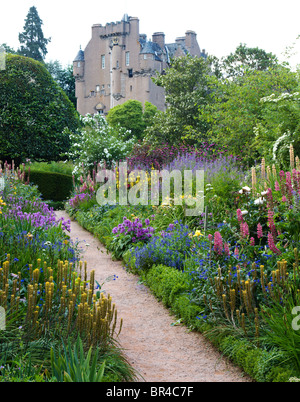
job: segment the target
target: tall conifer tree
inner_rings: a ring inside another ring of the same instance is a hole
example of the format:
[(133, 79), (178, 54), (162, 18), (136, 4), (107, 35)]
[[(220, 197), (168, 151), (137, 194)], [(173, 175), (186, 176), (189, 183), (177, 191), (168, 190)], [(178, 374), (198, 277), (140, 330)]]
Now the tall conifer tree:
[(51, 38), (45, 38), (42, 29), (43, 22), (42, 21), (38, 14), (36, 7), (32, 6), (29, 11), (25, 20), (24, 31), (19, 34), (19, 41), (21, 46), (18, 52), (21, 55), (32, 58), (38, 61), (43, 61), (47, 53), (47, 45), (51, 40)]

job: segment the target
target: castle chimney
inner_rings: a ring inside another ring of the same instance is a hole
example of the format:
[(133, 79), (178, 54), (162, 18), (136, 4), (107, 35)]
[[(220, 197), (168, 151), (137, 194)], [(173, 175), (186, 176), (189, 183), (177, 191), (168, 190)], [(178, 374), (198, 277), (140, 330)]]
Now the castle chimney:
[(201, 53), (199, 45), (197, 41), (197, 35), (194, 31), (190, 31), (190, 30), (186, 32), (185, 37), (185, 44), (187, 49), (192, 56), (196, 56), (200, 57)]
[(165, 44), (165, 34), (162, 32), (157, 32), (152, 35), (152, 40), (153, 42), (158, 44), (162, 50), (164, 50)]

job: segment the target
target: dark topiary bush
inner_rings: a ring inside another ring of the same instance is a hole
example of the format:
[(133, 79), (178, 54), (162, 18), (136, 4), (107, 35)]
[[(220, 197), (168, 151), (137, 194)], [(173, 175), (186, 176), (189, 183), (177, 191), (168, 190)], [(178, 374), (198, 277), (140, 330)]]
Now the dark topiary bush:
[(31, 171), (30, 174), (29, 180), (36, 185), (41, 193), (44, 200), (50, 200), (56, 202), (61, 202), (66, 200), (70, 195), (73, 189), (73, 181), (72, 176), (54, 172)]
[(80, 125), (79, 115), (65, 93), (54, 80), (44, 64), (30, 58), (8, 54), (6, 58), (6, 68), (0, 71), (0, 157), (2, 161), (14, 159), (17, 164), (28, 158), (35, 160), (59, 160), (61, 154), (69, 151), (71, 142), (68, 134), (62, 131), (66, 128), (74, 132)]

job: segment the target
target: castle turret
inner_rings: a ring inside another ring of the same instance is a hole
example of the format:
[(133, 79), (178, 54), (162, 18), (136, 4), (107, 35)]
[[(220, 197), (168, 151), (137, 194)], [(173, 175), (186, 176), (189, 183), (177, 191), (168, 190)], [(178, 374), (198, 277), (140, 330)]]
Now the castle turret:
[(73, 62), (73, 73), (74, 77), (82, 78), (84, 75), (84, 68), (85, 62), (84, 55), (84, 51), (81, 50), (81, 47), (74, 61)]
[(83, 105), (82, 105), (84, 98), (84, 84), (85, 62), (84, 53), (85, 52), (80, 49), (74, 61), (73, 62), (73, 75), (75, 78), (76, 83), (75, 90), (75, 95), (77, 99), (77, 109), (80, 113), (83, 109)]
[(112, 102), (112, 108), (114, 105), (114, 100), (119, 101), (123, 96), (121, 93), (121, 75), (122, 53), (122, 48), (120, 44), (120, 41), (118, 37), (114, 37), (110, 44), (111, 52), (111, 69), (112, 79), (111, 86), (112, 84), (111, 90), (113, 99), (111, 100)]

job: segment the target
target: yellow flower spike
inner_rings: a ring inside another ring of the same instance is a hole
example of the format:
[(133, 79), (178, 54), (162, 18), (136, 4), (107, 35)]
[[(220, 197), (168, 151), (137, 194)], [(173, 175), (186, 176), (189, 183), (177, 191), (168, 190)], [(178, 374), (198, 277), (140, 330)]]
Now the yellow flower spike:
[(84, 265), (84, 280), (86, 283), (87, 279), (87, 263), (85, 260)]
[(280, 284), (280, 270), (277, 270), (275, 271), (277, 283)]

